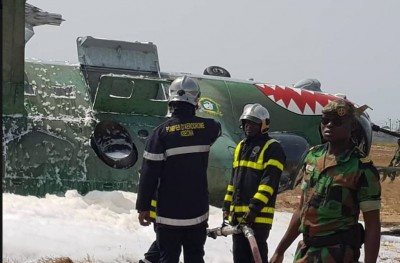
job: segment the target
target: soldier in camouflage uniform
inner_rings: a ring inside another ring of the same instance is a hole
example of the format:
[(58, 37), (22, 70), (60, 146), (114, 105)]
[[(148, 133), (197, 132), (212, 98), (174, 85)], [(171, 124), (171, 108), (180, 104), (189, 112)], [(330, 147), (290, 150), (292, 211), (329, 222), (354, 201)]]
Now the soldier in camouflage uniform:
[[(354, 144), (352, 138), (356, 128), (355, 122), (358, 111), (348, 100), (338, 99), (330, 103), (324, 108), (321, 123), (321, 133), (326, 143), (311, 148), (305, 158), (302, 173), (303, 178), (301, 186), (303, 192), (298, 209), (294, 213), (287, 231), (277, 247), (270, 263), (277, 263), (282, 262), (284, 253), (301, 232), (304, 238), (299, 243), (295, 256), (294, 262), (301, 263), (320, 263), (335, 262), (339, 263), (358, 262), (362, 243), (364, 243), (365, 263), (376, 262), (378, 255), (380, 243), (380, 211), (381, 203), (380, 199), (381, 191), (378, 172), (370, 159), (363, 154)], [(360, 210), (362, 211), (365, 224), (365, 233), (362, 226), (358, 221)]]
[[(396, 149), (395, 153), (389, 165), (391, 167), (400, 167), (400, 137), (397, 141), (398, 145)], [(391, 179), (391, 181), (395, 181), (394, 180), (396, 176), (396, 172), (392, 172), (389, 176)]]

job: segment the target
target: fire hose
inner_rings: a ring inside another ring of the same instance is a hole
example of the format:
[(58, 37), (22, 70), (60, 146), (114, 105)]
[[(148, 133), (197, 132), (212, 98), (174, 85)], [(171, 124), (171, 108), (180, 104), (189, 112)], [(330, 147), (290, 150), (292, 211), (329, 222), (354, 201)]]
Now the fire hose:
[(255, 263), (262, 263), (261, 255), (260, 254), (257, 243), (255, 238), (253, 229), (249, 226), (245, 224), (241, 224), (234, 226), (224, 224), (221, 226), (216, 228), (208, 229), (207, 230), (207, 236), (215, 239), (219, 236), (226, 236), (236, 234), (243, 233), (247, 239), (248, 239), (253, 256)]

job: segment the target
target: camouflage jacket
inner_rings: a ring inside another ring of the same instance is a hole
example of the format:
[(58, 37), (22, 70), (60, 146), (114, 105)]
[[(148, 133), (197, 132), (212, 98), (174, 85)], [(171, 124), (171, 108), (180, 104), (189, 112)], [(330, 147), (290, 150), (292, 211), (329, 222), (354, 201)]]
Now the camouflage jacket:
[(400, 166), (400, 147), (397, 147), (397, 148), (394, 155), (392, 159), (393, 166)]
[(312, 147), (305, 158), (303, 169), (303, 179), (301, 187), (304, 194), (304, 201), (301, 213), (301, 219), (300, 232), (310, 236), (323, 236), (332, 234), (342, 230), (346, 230), (358, 222), (360, 210), (364, 212), (380, 209), (381, 203), (380, 199), (381, 191), (378, 172), (374, 166), (371, 160), (367, 157), (356, 147), (351, 150), (344, 153), (337, 157), (327, 155), (328, 144)]

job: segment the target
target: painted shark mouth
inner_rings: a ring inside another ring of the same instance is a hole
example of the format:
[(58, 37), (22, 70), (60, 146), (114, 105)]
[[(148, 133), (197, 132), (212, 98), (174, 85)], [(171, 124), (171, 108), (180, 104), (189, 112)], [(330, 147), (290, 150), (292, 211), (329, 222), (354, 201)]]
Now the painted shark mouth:
[(323, 107), (330, 101), (335, 100), (337, 97), (333, 95), (301, 89), (282, 86), (265, 84), (256, 84), (257, 87), (261, 92), (280, 106), (292, 112), (303, 115), (321, 115)]

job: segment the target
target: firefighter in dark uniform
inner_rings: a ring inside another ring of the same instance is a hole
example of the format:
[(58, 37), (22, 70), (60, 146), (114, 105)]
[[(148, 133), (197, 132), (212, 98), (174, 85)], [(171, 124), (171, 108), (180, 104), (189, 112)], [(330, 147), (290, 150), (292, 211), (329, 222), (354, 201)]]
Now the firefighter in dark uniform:
[[(244, 109), (240, 119), (246, 138), (239, 143), (236, 148), (234, 154), (232, 176), (225, 195), (223, 208), (224, 220), (229, 220), (230, 224), (234, 225), (241, 224), (248, 224), (253, 229), (261, 257), (264, 263), (268, 262), (268, 251), (267, 240), (273, 220), (275, 204), (280, 180), (286, 158), (283, 150), (279, 142), (269, 136), (267, 132), (269, 127), (269, 114), (268, 110), (259, 104), (247, 104)], [(243, 233), (233, 235), (233, 258), (235, 263), (240, 263), (253, 262), (253, 257), (249, 243)]]
[[(148, 250), (144, 255), (144, 259), (139, 260), (139, 263), (157, 263), (159, 262), (160, 254), (159, 249), (157, 244), (157, 240), (153, 241)], [(149, 216), (152, 223), (153, 223), (154, 230), (156, 233), (156, 226), (155, 222), (156, 216), (156, 207), (157, 203), (156, 198), (153, 198), (151, 202), (151, 208)]]
[(204, 246), (206, 239), (206, 231), (209, 214), (207, 171), (210, 147), (221, 134), (221, 125), (214, 120), (195, 116), (195, 112), (200, 94), (199, 85), (191, 78), (184, 76), (173, 81), (169, 89), (169, 108), (172, 114), (171, 118), (156, 128), (146, 143), (140, 177), (136, 207), (139, 213), (139, 223), (145, 226), (151, 224), (150, 211), (153, 194), (157, 189), (157, 201), (156, 234), (157, 244), (160, 250), (160, 263), (178, 263), (182, 247), (184, 252), (184, 261), (192, 263), (204, 262)]

